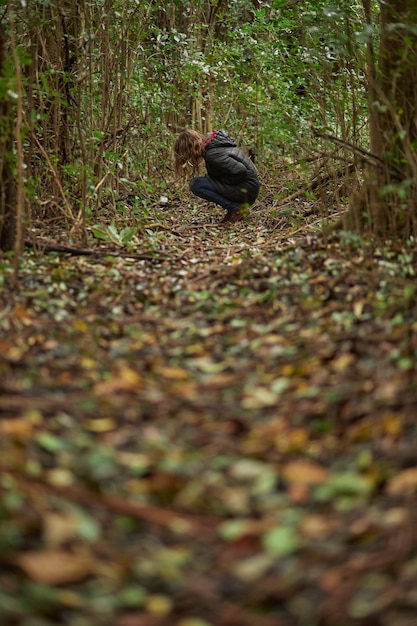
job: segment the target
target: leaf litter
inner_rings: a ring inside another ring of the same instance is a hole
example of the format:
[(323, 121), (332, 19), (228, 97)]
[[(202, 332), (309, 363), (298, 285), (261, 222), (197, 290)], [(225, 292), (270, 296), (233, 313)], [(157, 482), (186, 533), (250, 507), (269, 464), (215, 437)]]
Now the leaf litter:
[(2, 280), (0, 327), (0, 618), (4, 626), (77, 625), (157, 626), (412, 626), (417, 608), (417, 500), (416, 422), (417, 302), (415, 282), (417, 260), (413, 242), (403, 247), (357, 240), (348, 233), (319, 234), (311, 211), (296, 224), (271, 211), (255, 209), (249, 221), (226, 229), (201, 223), (183, 226), (191, 207), (178, 206), (175, 215), (165, 213), (136, 239), (127, 247), (96, 240), (87, 254), (73, 254), (70, 249), (40, 253), (35, 246), (21, 260), (18, 291), (12, 288), (12, 266), (7, 257), (1, 258)]

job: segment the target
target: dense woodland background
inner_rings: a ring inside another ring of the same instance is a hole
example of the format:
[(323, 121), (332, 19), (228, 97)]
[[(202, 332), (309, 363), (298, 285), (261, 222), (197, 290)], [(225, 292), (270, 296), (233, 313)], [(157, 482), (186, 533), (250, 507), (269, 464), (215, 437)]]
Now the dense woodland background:
[[(415, 626), (417, 607), (417, 381), (417, 156), (417, 5), (415, 1), (177, 0), (9, 0), (0, 6), (0, 619), (3, 626), (395, 626)], [(262, 182), (261, 192), (246, 221), (220, 228), (220, 210), (191, 196), (185, 183), (175, 179), (172, 161), (173, 138), (187, 125), (200, 131), (225, 127), (254, 160)]]
[[(416, 47), (415, 8), (412, 2), (312, 2), (231, 0), (157, 3), (136, 1), (132, 2), (8, 2), (2, 13), (1, 87), (3, 139), (1, 162), (2, 182), (2, 231), (3, 247), (11, 247), (13, 219), (18, 227), (17, 248), (22, 246), (24, 226), (39, 218), (46, 226), (55, 217), (65, 219), (72, 232), (86, 242), (88, 225), (124, 211), (122, 202), (129, 198), (135, 216), (141, 217), (161, 194), (171, 196), (176, 188), (172, 168), (171, 148), (175, 134), (187, 125), (204, 132), (214, 127), (225, 127), (255, 158), (266, 187), (284, 175), (297, 168), (297, 176), (316, 179), (315, 192), (320, 194), (320, 176), (326, 185), (331, 178), (341, 182), (333, 200), (342, 209), (351, 204), (354, 226), (380, 232), (399, 231), (406, 237), (414, 233), (416, 110)], [(279, 198), (268, 198), (269, 207)], [(284, 191), (292, 191), (289, 181)]]

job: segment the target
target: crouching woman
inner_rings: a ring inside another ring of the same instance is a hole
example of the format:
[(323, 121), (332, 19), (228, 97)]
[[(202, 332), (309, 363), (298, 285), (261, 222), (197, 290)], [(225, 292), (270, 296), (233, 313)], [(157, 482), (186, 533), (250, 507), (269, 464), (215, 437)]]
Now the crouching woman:
[(252, 162), (224, 130), (214, 130), (205, 137), (193, 129), (185, 129), (177, 138), (174, 145), (175, 172), (180, 176), (184, 176), (188, 173), (197, 174), (200, 163), (204, 161), (207, 173), (203, 176), (195, 175), (190, 179), (190, 189), (193, 194), (210, 202), (217, 204), (227, 211), (222, 223), (233, 223), (243, 219), (244, 211), (254, 203), (258, 195), (260, 186), (256, 170)]

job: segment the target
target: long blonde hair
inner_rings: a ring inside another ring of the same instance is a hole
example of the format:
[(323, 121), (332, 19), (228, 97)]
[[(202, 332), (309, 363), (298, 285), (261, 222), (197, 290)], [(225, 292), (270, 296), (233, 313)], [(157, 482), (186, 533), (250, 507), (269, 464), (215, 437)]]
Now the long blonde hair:
[(199, 164), (203, 158), (204, 146), (204, 136), (193, 129), (186, 129), (180, 133), (174, 144), (174, 156), (175, 172), (178, 176), (183, 177), (190, 173), (194, 175), (198, 172)]

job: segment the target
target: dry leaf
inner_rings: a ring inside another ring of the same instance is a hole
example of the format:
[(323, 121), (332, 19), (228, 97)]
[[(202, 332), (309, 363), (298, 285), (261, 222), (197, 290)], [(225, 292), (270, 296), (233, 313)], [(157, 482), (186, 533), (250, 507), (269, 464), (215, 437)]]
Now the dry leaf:
[(276, 405), (280, 395), (272, 391), (265, 387), (256, 387), (246, 390), (245, 395), (241, 403), (242, 408), (253, 409), (267, 407)]
[(170, 613), (172, 609), (172, 600), (168, 596), (160, 594), (154, 594), (149, 596), (146, 602), (146, 607), (149, 613), (158, 617), (162, 617)]
[(164, 378), (171, 380), (183, 380), (188, 378), (188, 372), (182, 368), (176, 367), (171, 367), (168, 366), (159, 368), (157, 373)]
[(75, 516), (70, 514), (65, 514), (50, 512), (43, 517), (43, 538), (47, 546), (56, 548), (77, 536), (79, 524)]
[(311, 485), (320, 484), (324, 482), (329, 478), (329, 473), (327, 469), (316, 463), (308, 461), (295, 461), (287, 464), (282, 470), (282, 475), (288, 482), (303, 485)]
[(33, 434), (34, 428), (35, 426), (32, 422), (25, 418), (17, 418), (15, 419), (4, 419), (0, 420), (0, 433), (7, 436), (15, 438), (22, 439), (29, 437)]
[(138, 373), (130, 368), (127, 367), (122, 369), (109, 379), (98, 382), (94, 387), (94, 394), (98, 396), (109, 395), (120, 392), (136, 392), (141, 386), (141, 378)]
[(413, 492), (417, 490), (417, 467), (413, 467), (404, 470), (392, 478), (388, 483), (386, 489), (388, 494), (393, 495), (398, 495), (407, 494)]
[(353, 364), (355, 360), (355, 355), (348, 353), (343, 353), (331, 362), (331, 368), (338, 372), (344, 372), (349, 366)]
[(303, 536), (316, 540), (325, 539), (338, 530), (339, 526), (339, 522), (328, 517), (329, 516), (318, 514), (310, 514), (305, 517), (300, 526), (299, 530)]
[(106, 432), (114, 430), (117, 426), (115, 419), (105, 417), (107, 418), (91, 419), (87, 420), (84, 424), (87, 430), (99, 433)]
[(49, 549), (40, 551), (31, 551), (20, 554), (16, 557), (15, 562), (25, 573), (27, 576), (37, 583), (47, 585), (58, 585), (75, 582), (82, 580), (87, 576), (95, 571), (95, 564), (92, 558), (86, 554), (78, 554), (62, 550)]

